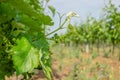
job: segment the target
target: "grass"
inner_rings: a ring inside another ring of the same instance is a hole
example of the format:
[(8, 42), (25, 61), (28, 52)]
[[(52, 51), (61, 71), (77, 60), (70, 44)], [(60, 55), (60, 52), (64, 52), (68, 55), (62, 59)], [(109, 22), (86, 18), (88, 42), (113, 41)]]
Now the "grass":
[[(54, 77), (56, 78), (53, 80), (116, 80), (120, 80), (120, 65), (119, 61), (113, 58), (106, 58), (102, 56), (104, 55), (99, 55), (96, 51), (90, 54), (84, 53), (82, 53), (80, 48), (78, 47), (72, 46), (74, 47), (68, 47), (61, 45), (55, 45), (57, 46), (53, 46), (51, 49), (53, 61), (53, 68), (55, 71), (57, 75), (58, 73), (59, 77), (59, 79), (58, 78), (58, 77)], [(110, 54), (107, 54), (107, 56), (110, 56)]]

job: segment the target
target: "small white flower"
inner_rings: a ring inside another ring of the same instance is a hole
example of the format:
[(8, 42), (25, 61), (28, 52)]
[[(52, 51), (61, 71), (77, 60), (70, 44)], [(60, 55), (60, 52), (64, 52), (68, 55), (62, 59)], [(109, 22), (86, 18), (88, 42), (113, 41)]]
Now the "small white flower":
[(66, 15), (68, 20), (71, 20), (72, 17), (79, 17), (79, 15), (72, 11), (71, 11)]

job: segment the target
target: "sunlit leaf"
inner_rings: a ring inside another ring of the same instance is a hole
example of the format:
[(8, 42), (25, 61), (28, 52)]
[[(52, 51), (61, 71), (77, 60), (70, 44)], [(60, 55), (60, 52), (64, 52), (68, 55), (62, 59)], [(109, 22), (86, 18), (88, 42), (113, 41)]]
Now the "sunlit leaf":
[(18, 73), (30, 72), (39, 65), (39, 54), (37, 49), (31, 46), (31, 45), (28, 40), (24, 37), (20, 38), (22, 39), (17, 40), (17, 45), (12, 48), (13, 54), (12, 58), (13, 60), (14, 66)]

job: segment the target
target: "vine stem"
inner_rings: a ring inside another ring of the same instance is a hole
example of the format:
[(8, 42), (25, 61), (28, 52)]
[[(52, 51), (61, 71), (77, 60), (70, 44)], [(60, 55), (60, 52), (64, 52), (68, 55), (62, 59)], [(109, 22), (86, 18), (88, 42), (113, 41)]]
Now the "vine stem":
[(60, 30), (61, 28), (62, 30), (64, 25), (67, 21), (67, 19), (65, 19), (65, 20), (58, 28), (44, 36), (48, 36)]

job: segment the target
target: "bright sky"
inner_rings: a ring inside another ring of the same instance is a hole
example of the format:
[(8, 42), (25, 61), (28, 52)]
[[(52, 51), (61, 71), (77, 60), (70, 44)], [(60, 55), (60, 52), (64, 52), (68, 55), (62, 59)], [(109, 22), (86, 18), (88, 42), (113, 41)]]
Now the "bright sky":
[[(100, 15), (102, 11), (102, 9), (104, 6), (109, 0), (50, 0), (49, 4), (50, 4), (56, 8), (56, 10), (62, 14), (64, 14), (65, 12), (65, 14), (69, 12), (69, 11), (73, 11), (77, 13), (78, 15), (79, 13), (80, 18), (79, 19), (75, 18), (72, 19), (72, 22), (76, 22), (79, 23), (81, 19), (82, 20), (84, 21), (86, 19), (87, 15), (90, 15), (94, 17), (99, 18)], [(112, 0), (112, 1), (116, 6), (120, 5), (120, 0)], [(58, 23), (58, 19), (57, 15), (54, 19), (55, 23), (55, 27), (53, 28), (56, 28), (58, 24), (57, 21)]]

